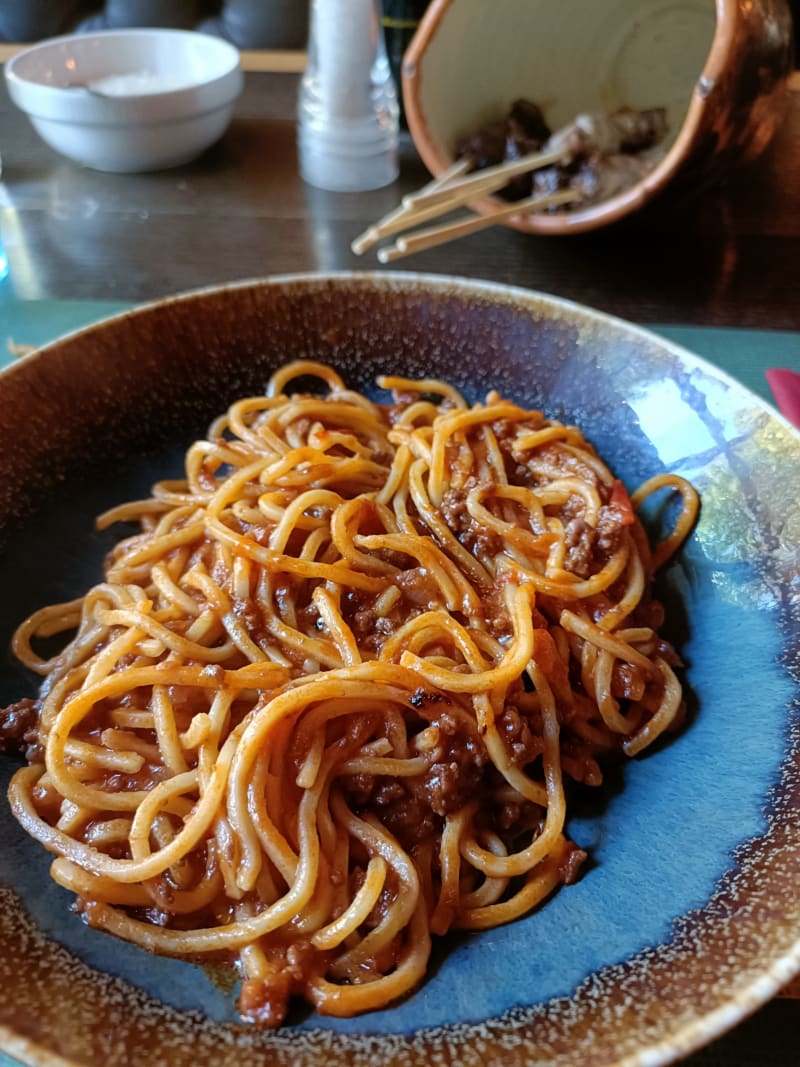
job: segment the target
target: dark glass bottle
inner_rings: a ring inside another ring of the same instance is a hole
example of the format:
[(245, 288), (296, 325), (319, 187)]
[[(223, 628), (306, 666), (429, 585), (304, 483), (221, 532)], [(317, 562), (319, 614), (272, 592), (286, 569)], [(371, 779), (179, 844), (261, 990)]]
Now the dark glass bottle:
[(431, 0), (383, 0), (383, 24), (387, 55), (392, 75), (396, 84), (400, 106), (400, 121), (405, 126), (405, 119), (402, 98), (402, 63), (404, 54), (428, 5)]

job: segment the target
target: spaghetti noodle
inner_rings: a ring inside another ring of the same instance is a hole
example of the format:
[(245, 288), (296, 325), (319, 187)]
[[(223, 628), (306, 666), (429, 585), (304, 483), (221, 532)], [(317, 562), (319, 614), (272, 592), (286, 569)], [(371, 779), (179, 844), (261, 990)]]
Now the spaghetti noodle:
[[(659, 637), (660, 607), (648, 594), (652, 571), (684, 540), (697, 514), (697, 495), (685, 481), (667, 474), (645, 484), (631, 500), (579, 432), (493, 394), (471, 407), (443, 382), (378, 379), (395, 397), (384, 406), (350, 390), (330, 367), (301, 361), (276, 372), (265, 395), (236, 402), (187, 453), (185, 480), (156, 484), (150, 499), (116, 508), (97, 521), (139, 523), (139, 533), (120, 542), (107, 561), (105, 579), (77, 601), (40, 610), (19, 627), (13, 643), (20, 660), (44, 676), (26, 767), (16, 772), (9, 790), (13, 812), (28, 832), (54, 854), (52, 877), (75, 895), (85, 922), (160, 954), (235, 961), (242, 976), (241, 1015), (264, 1026), (280, 1025), (292, 994), (304, 995), (322, 1013), (345, 1016), (381, 1007), (413, 988), (424, 976), (433, 934), (488, 928), (526, 914), (562, 882), (573, 880), (584, 854), (565, 837), (565, 779), (599, 785), (601, 755), (617, 748), (633, 757), (680, 720), (682, 701), (673, 652)], [(652, 554), (633, 507), (661, 488), (679, 490), (682, 508), (674, 531)], [(42, 660), (32, 648), (36, 638), (76, 632), (55, 659)], [(324, 382), (323, 395), (285, 391), (301, 374)]]

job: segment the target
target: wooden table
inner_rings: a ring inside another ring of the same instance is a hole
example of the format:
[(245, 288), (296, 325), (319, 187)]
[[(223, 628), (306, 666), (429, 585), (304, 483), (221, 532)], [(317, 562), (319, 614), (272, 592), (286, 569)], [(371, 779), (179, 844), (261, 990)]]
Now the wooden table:
[[(361, 229), (395, 205), (401, 194), (422, 185), (427, 175), (407, 136), (403, 143), (401, 175), (395, 186), (365, 194), (331, 194), (305, 186), (298, 178), (294, 119), (298, 75), (290, 73), (250, 73), (232, 125), (225, 139), (196, 163), (178, 170), (146, 175), (108, 175), (85, 170), (57, 156), (34, 135), (27, 119), (10, 104), (4, 86), (0, 90), (0, 148), (4, 170), (0, 196), (2, 228), (15, 294), (22, 298), (146, 300), (170, 292), (247, 277), (311, 270), (376, 268), (375, 256), (353, 257), (348, 244)], [(656, 211), (604, 232), (565, 239), (537, 238), (498, 228), (401, 261), (400, 268), (486, 278), (556, 293), (641, 322), (667, 322), (800, 329), (800, 92), (786, 125), (766, 157), (734, 175), (720, 195), (707, 197), (676, 217)]]
[[(348, 244), (366, 225), (394, 207), (402, 194), (423, 184), (427, 176), (407, 136), (403, 144), (401, 175), (395, 186), (358, 196), (329, 194), (306, 186), (298, 178), (294, 114), (301, 57), (248, 57), (245, 90), (226, 138), (195, 164), (173, 171), (144, 175), (108, 175), (85, 170), (57, 156), (41, 142), (0, 86), (0, 150), (4, 164), (0, 189), (0, 223), (11, 274), (0, 286), (0, 319), (4, 300), (145, 300), (182, 290), (244, 278), (304, 271), (378, 268), (374, 256), (353, 257)], [(800, 90), (783, 129), (764, 159), (732, 176), (726, 188), (676, 217), (653, 211), (605, 233), (562, 239), (535, 238), (499, 228), (405, 260), (405, 269), (470, 276), (521, 285), (571, 298), (639, 322), (800, 329)], [(778, 999), (726, 1038), (686, 1061), (693, 1067), (789, 1067), (799, 1063), (800, 1003)]]

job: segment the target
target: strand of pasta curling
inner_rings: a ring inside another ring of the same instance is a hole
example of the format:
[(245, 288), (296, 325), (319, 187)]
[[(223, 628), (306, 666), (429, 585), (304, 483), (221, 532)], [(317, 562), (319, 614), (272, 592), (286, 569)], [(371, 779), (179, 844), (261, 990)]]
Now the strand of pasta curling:
[[(41, 612), (19, 630), (17, 650), (46, 676), (40, 727), (45, 763), (17, 773), (11, 787), (12, 805), (22, 824), (56, 854), (52, 876), (84, 897), (89, 922), (157, 951), (186, 954), (236, 950), (247, 982), (303, 992), (323, 1011), (344, 1015), (381, 1005), (412, 988), (424, 973), (432, 932), (490, 926), (526, 913), (562, 880), (571, 847), (565, 840), (565, 770), (591, 777), (594, 753), (618, 743), (633, 756), (668, 728), (679, 711), (680, 687), (648, 627), (632, 624), (652, 570), (689, 530), (698, 502), (682, 480), (660, 478), (643, 486), (633, 503), (663, 486), (679, 490), (683, 506), (675, 531), (652, 556), (625, 496), (580, 433), (492, 394), (472, 408), (445, 382), (384, 379), (400, 398), (392, 412), (347, 389), (336, 372), (308, 361), (281, 369), (265, 395), (235, 403), (187, 453), (186, 480), (156, 486), (151, 500), (113, 510), (102, 521), (139, 519), (143, 531), (113, 552), (105, 584), (79, 602)], [(59, 657), (39, 661), (30, 641), (78, 624), (78, 634)], [(613, 541), (574, 570), (574, 529), (597, 541), (610, 521)], [(323, 379), (326, 395), (286, 395), (283, 390), (299, 373)], [(309, 957), (293, 987), (279, 970), (288, 944)], [(163, 929), (135, 914), (150, 901), (168, 918)], [(622, 663), (634, 698), (623, 715), (617, 675)], [(417, 829), (403, 829), (403, 805), (425, 816)], [(455, 774), (450, 793), (435, 784)]]
[[(302, 801), (300, 818), (301, 842), (305, 839), (307, 853), (302, 851), (294, 886), (283, 899), (245, 923), (233, 923), (214, 929), (192, 931), (153, 930), (146, 924), (127, 919), (109, 909), (97, 908), (93, 910), (93, 922), (160, 951), (180, 954), (213, 951), (243, 944), (294, 918), (308, 901), (313, 890), (317, 859), (312, 814), (326, 783), (326, 774), (321, 772), (312, 788), (306, 791)], [(365, 699), (365, 683), (377, 670), (377, 665), (368, 665), (355, 673), (333, 672), (309, 681), (299, 680), (267, 705), (237, 740), (236, 748), (238, 760), (231, 771), (229, 792), (235, 793), (237, 784), (250, 768), (259, 750), (259, 741), (275, 722), (312, 701), (333, 692), (339, 701), (346, 701), (339, 714), (350, 714), (346, 699), (350, 694)], [(181, 791), (187, 784), (187, 776), (177, 776), (165, 784), (169, 789), (152, 791), (137, 811), (140, 833), (133, 827), (132, 840), (139, 864), (147, 864), (141, 852), (144, 843), (140, 830), (151, 821), (153, 812), (170, 790)], [(396, 845), (385, 845), (394, 861), (404, 873), (411, 896), (404, 896), (404, 907), (414, 908), (416, 894), (411, 892), (416, 883), (413, 865), (408, 858), (399, 863)], [(389, 673), (406, 682), (405, 696), (409, 693), (407, 672), (399, 668)], [(386, 686), (374, 686), (375, 699), (386, 699)], [(128, 880), (129, 870), (121, 876), (120, 867), (102, 873), (111, 873), (120, 880)], [(236, 826), (236, 804), (229, 808), (230, 822)], [(148, 868), (143, 876), (148, 877), (157, 872)], [(329, 774), (335, 764), (329, 759)], [(159, 861), (165, 862), (163, 849)], [(305, 805), (309, 810), (304, 814), (302, 810)]]

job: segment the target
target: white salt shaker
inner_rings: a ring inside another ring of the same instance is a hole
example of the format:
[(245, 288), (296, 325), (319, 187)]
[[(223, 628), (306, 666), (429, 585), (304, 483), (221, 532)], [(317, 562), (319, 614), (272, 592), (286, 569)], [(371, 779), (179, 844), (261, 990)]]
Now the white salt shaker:
[(382, 187), (397, 178), (398, 101), (386, 54), (381, 25), (381, 0), (312, 0), (307, 70), (301, 82), (298, 111), (298, 141), (301, 175), (305, 181), (320, 188), (342, 192), (362, 191)]

